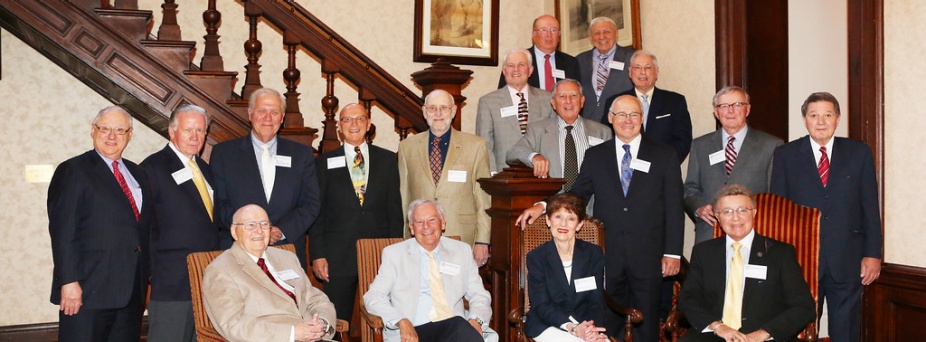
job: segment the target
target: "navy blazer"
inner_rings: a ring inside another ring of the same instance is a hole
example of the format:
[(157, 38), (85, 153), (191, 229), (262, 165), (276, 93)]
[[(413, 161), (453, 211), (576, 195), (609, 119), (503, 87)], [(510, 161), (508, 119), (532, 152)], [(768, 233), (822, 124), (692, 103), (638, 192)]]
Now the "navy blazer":
[[(596, 326), (604, 326), (604, 309), (602, 295), (603, 286), (604, 260), (602, 249), (598, 246), (576, 238), (573, 254), (571, 280), (567, 281), (562, 261), (558, 254), (554, 241), (549, 241), (539, 246), (527, 254), (528, 290), (530, 305), (525, 328), (526, 336), (536, 337), (549, 327), (557, 327), (570, 321), (570, 316), (579, 321), (594, 320)], [(580, 292), (576, 291), (575, 280), (594, 276), (596, 289)]]
[[(555, 69), (563, 70), (566, 78), (578, 80), (580, 74), (578, 62), (574, 56), (561, 51), (556, 51), (553, 57), (554, 57)], [(527, 49), (531, 56), (532, 64), (534, 70), (528, 78), (528, 85), (536, 88), (543, 89), (540, 86), (538, 66), (538, 61), (535, 55), (535, 46), (532, 46)], [(506, 86), (506, 82), (503, 74), (499, 76), (498, 88), (502, 88)], [(554, 83), (563, 79), (561, 78), (554, 78)], [(505, 68), (503, 64), (501, 68)]]
[[(134, 290), (143, 297), (146, 292), (149, 269), (149, 228), (154, 212), (154, 207), (148, 180), (143, 170), (131, 161), (123, 158), (123, 163), (140, 186), (142, 195), (139, 220), (135, 218), (129, 202), (109, 167), (94, 149), (61, 163), (57, 168), (49, 185), (47, 207), (54, 266), (50, 300), (54, 305), (60, 305), (61, 286), (76, 281), (81, 285), (83, 309), (109, 309), (125, 307), (128, 303)], [(133, 289), (133, 284), (139, 284), (139, 288)]]
[[(678, 93), (654, 87), (647, 119), (647, 124), (642, 133), (645, 137), (670, 146), (675, 149), (680, 163), (688, 156), (693, 141), (692, 125), (685, 97)], [(614, 100), (619, 96), (628, 95), (636, 97), (635, 88), (613, 96), (607, 99), (605, 106), (605, 112), (609, 111)], [(601, 119), (601, 123), (613, 128), (608, 120), (608, 116), (606, 113)]]
[(863, 142), (846, 138), (835, 137), (831, 153), (828, 184), (825, 188), (820, 181), (809, 135), (778, 147), (775, 151), (771, 183), (771, 192), (789, 199), (800, 205), (821, 209), (820, 255), (821, 271), (828, 268), (836, 281), (842, 283), (859, 281), (862, 257), (881, 258), (882, 241), (881, 222), (878, 198), (878, 188), (872, 152), (869, 146)]
[[(189, 278), (186, 260), (187, 255), (195, 252), (219, 250), (219, 226), (210, 218), (197, 189), (191, 178), (179, 184), (173, 178), (172, 173), (188, 168), (168, 145), (161, 150), (151, 155), (140, 164), (146, 172), (151, 183), (151, 194), (149, 198), (157, 209), (155, 220), (151, 232), (151, 299), (159, 301), (191, 301)], [(196, 162), (206, 182), (214, 188), (215, 184), (209, 165), (200, 158), (196, 158)]]

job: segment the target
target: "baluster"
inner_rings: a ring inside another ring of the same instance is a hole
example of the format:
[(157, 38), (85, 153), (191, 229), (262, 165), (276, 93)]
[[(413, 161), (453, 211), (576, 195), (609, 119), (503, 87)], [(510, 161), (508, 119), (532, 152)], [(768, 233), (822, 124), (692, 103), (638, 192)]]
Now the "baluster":
[(334, 90), (335, 74), (339, 71), (338, 67), (328, 60), (323, 60), (322, 65), (322, 71), (326, 76), (326, 96), (322, 98), (321, 102), (325, 115), (323, 123), (324, 128), (323, 137), (319, 145), (319, 151), (322, 153), (329, 151), (339, 146), (340, 142), (338, 138), (337, 127), (337, 123), (335, 119), (335, 111), (339, 103), (338, 99), (334, 94)]
[[(363, 107), (365, 108), (370, 117), (370, 122), (372, 119), (372, 104), (376, 99), (375, 95), (366, 89), (367, 88), (360, 87), (358, 94), (358, 98)], [(371, 122), (370, 124), (370, 128), (367, 133), (365, 138), (368, 144), (372, 144), (376, 134), (376, 126)]]
[(219, 51), (218, 44), (219, 35), (217, 35), (218, 24), (221, 20), (221, 13), (216, 10), (216, 0), (209, 0), (207, 10), (203, 12), (203, 19), (206, 25), (206, 29), (207, 33), (204, 37), (205, 41), (204, 45), (204, 53), (201, 60), (200, 66), (203, 71), (224, 71), (224, 66), (223, 59)]
[(286, 103), (286, 111), (283, 122), (283, 127), (292, 128), (301, 128), (305, 127), (303, 117), (300, 112), (297, 85), (301, 75), (300, 70), (296, 68), (296, 57), (297, 47), (301, 40), (294, 34), (289, 31), (285, 31), (283, 40), (288, 52), (288, 68), (283, 71), (283, 77), (285, 81), (287, 92), (284, 94)]
[(249, 99), (252, 92), (262, 87), (261, 85), (259, 72), (258, 55), (262, 49), (262, 44), (257, 38), (257, 31), (258, 17), (262, 14), (259, 8), (249, 2), (245, 4), (245, 13), (249, 20), (250, 27), (249, 38), (244, 44), (244, 48), (247, 55), (248, 63), (246, 66), (246, 78), (242, 90), (241, 95), (243, 99)]
[(165, 0), (161, 7), (162, 7), (163, 19), (158, 31), (158, 40), (165, 41), (181, 41), (181, 31), (177, 21), (177, 5), (174, 0)]

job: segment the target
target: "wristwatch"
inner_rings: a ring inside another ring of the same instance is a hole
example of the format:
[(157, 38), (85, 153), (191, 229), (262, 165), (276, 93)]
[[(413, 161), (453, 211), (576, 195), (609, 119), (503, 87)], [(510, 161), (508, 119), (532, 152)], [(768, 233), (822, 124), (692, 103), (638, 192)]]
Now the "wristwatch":
[(469, 319), (474, 320), (481, 326), (483, 326), (485, 325), (485, 321), (483, 321), (480, 317), (476, 316), (474, 316)]

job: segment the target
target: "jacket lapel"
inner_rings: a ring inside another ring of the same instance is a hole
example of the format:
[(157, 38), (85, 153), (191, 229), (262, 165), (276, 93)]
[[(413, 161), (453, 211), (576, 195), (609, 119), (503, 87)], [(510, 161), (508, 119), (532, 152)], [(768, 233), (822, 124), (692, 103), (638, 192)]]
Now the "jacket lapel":
[[(756, 233), (750, 251), (750, 256), (748, 265), (744, 265), (744, 268), (750, 265), (765, 266), (767, 267), (766, 257), (768, 246), (768, 242), (766, 238)], [(754, 294), (758, 294), (762, 292), (756, 290), (758, 285), (765, 281), (760, 279), (746, 277), (744, 282), (743, 305), (745, 307), (754, 307), (745, 303), (759, 303), (764, 299), (760, 298), (753, 298)], [(746, 312), (743, 312), (744, 317), (748, 317)]]
[[(271, 280), (250, 257), (245, 250), (244, 250), (236, 244), (232, 245), (233, 254), (243, 272), (254, 280), (264, 288), (287, 301), (292, 302), (292, 299), (287, 295), (275, 284)], [(265, 258), (269, 255), (265, 250), (264, 256)], [(270, 260), (271, 264), (273, 264), (273, 260)]]

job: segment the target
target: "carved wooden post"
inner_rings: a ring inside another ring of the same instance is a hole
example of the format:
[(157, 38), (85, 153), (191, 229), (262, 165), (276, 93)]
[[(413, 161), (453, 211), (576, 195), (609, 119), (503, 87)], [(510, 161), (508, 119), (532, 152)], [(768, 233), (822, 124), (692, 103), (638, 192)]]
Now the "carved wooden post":
[[(451, 126), (460, 131), (461, 124), (461, 114), (462, 104), (467, 98), (461, 95), (462, 86), (470, 79), (473, 72), (470, 70), (461, 69), (451, 64), (442, 58), (440, 58), (429, 67), (416, 72), (411, 75), (414, 81), (423, 88), (423, 97), (435, 89), (442, 89), (453, 95), (457, 108), (457, 112)], [(404, 139), (407, 134), (407, 129), (404, 136), (400, 130), (401, 139)]]
[(250, 26), (249, 33), (249, 38), (244, 44), (244, 48), (247, 55), (248, 63), (246, 66), (246, 78), (241, 93), (242, 98), (246, 100), (250, 97), (251, 93), (262, 87), (261, 85), (259, 72), (258, 55), (262, 49), (262, 44), (257, 38), (257, 30), (258, 18), (261, 14), (261, 10), (250, 2), (245, 3), (245, 13), (248, 17)]
[(216, 10), (216, 0), (209, 0), (207, 10), (203, 12), (203, 19), (206, 26), (207, 34), (203, 37), (205, 41), (204, 46), (204, 51), (201, 60), (200, 66), (203, 71), (224, 71), (224, 65), (222, 57), (218, 48), (218, 40), (220, 36), (217, 33), (218, 25), (221, 21), (221, 13)]
[[(358, 98), (359, 102), (367, 111), (369, 113), (370, 119), (372, 122), (372, 103), (376, 100), (376, 96), (371, 92), (365, 88), (361, 86), (358, 91)], [(370, 125), (370, 128), (367, 132), (365, 139), (368, 144), (372, 144), (376, 134), (376, 125), (371, 122)]]
[(165, 0), (161, 7), (162, 7), (163, 18), (160, 26), (158, 30), (158, 40), (175, 41), (181, 41), (181, 31), (177, 21), (177, 5), (174, 0)]
[(283, 71), (282, 75), (286, 84), (287, 91), (284, 95), (286, 103), (286, 108), (280, 135), (286, 138), (296, 141), (305, 145), (311, 147), (317, 129), (305, 127), (304, 120), (299, 107), (299, 94), (296, 90), (301, 73), (296, 67), (296, 58), (297, 48), (301, 41), (296, 35), (289, 31), (285, 31), (283, 35), (283, 41), (287, 48), (288, 54), (288, 67)]
[(334, 90), (335, 76), (340, 70), (339, 66), (329, 60), (322, 61), (322, 71), (326, 76), (326, 96), (322, 98), (321, 103), (324, 111), (325, 117), (323, 121), (323, 136), (318, 148), (320, 153), (324, 153), (340, 146), (340, 140), (338, 139), (336, 115), (335, 112), (339, 104), (339, 100), (334, 94)]

